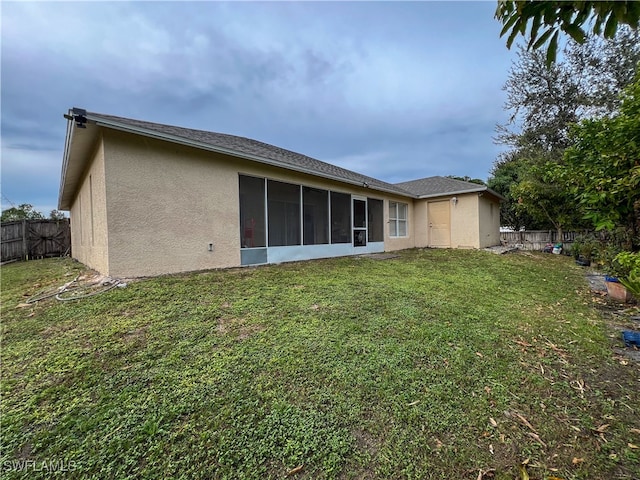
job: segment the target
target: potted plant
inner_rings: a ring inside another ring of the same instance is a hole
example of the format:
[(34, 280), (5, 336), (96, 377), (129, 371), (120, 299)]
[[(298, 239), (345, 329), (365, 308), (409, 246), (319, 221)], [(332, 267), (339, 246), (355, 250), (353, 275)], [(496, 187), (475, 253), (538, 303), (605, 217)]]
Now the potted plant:
[(598, 240), (592, 235), (578, 235), (575, 239), (571, 248), (571, 252), (577, 264), (581, 266), (590, 266), (594, 255), (598, 247)]
[(608, 293), (610, 297), (616, 300), (624, 302), (629, 302), (633, 296), (640, 300), (640, 252), (632, 252), (624, 251), (617, 254), (614, 258), (611, 265), (611, 271), (612, 275), (605, 278)]

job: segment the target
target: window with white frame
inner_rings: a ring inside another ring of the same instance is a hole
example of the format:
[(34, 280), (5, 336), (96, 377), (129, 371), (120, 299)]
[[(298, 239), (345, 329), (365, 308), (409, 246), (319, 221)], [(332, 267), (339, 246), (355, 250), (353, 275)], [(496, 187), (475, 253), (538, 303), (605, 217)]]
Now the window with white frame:
[(408, 205), (404, 203), (389, 201), (389, 233), (390, 237), (407, 237), (407, 227)]

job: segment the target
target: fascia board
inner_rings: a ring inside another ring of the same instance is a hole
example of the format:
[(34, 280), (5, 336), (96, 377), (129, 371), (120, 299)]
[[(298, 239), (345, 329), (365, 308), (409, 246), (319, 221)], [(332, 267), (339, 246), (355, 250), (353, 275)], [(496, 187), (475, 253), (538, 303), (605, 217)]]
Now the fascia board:
[(456, 191), (447, 192), (443, 192), (435, 194), (431, 194), (418, 196), (419, 199), (425, 199), (441, 197), (455, 195), (459, 195), (473, 193), (481, 193), (485, 192), (489, 193), (497, 198), (501, 201), (506, 201), (506, 198), (494, 191), (486, 187), (481, 187), (476, 189)]

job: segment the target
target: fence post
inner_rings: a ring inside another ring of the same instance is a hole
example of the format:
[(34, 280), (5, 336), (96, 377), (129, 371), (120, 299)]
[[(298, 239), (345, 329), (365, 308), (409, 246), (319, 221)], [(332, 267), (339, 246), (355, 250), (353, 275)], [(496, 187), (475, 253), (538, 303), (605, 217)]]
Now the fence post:
[(22, 257), (26, 260), (28, 260), (28, 256), (27, 237), (27, 231), (26, 224), (27, 220), (23, 218), (22, 223)]

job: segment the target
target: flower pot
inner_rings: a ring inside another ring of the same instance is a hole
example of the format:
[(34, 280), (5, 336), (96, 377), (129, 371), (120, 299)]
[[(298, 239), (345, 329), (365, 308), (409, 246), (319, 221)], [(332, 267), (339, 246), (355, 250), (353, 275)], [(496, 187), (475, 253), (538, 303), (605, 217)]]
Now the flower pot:
[(628, 291), (625, 286), (618, 282), (609, 281), (605, 281), (606, 287), (607, 288), (608, 296), (614, 300), (625, 303), (631, 301), (631, 295)]

